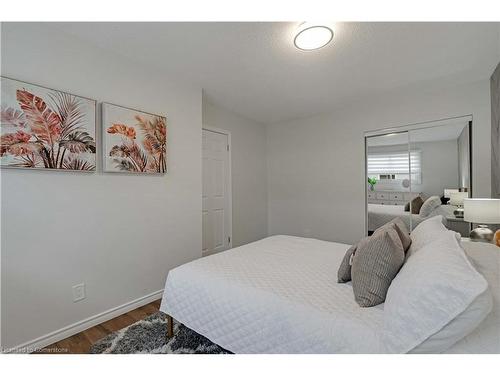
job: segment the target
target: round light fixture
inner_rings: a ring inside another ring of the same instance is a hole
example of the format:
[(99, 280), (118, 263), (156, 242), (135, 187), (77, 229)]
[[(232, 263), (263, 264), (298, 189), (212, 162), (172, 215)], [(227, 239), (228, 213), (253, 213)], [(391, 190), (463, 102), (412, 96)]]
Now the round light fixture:
[(294, 39), (294, 43), (297, 48), (306, 51), (318, 49), (325, 46), (332, 40), (334, 35), (333, 30), (329, 27), (324, 25), (314, 24), (305, 22), (298, 27), (297, 33)]

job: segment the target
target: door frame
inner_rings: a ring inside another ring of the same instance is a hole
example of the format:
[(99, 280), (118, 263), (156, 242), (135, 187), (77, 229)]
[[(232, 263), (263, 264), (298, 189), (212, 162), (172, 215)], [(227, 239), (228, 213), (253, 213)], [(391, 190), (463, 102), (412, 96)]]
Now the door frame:
[[(228, 192), (227, 192), (229, 200), (228, 204), (229, 204), (228, 212), (229, 218), (229, 222), (228, 235), (230, 239), (229, 244), (229, 249), (233, 248), (233, 239), (232, 226), (233, 228), (232, 219), (232, 215), (233, 217), (232, 210), (232, 152), (231, 135), (230, 131), (223, 129), (215, 127), (203, 125), (202, 128), (202, 132), (204, 130), (221, 134), (226, 135), (228, 140), (228, 145), (229, 149), (228, 152), (228, 177), (229, 181), (228, 188)], [(206, 255), (211, 255), (210, 253)]]

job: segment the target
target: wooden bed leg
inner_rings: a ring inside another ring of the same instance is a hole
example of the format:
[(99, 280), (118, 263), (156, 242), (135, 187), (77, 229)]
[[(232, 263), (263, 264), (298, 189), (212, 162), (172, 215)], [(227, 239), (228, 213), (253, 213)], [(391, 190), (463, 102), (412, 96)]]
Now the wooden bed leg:
[(173, 318), (169, 315), (167, 315), (167, 338), (171, 338), (174, 336), (173, 329)]

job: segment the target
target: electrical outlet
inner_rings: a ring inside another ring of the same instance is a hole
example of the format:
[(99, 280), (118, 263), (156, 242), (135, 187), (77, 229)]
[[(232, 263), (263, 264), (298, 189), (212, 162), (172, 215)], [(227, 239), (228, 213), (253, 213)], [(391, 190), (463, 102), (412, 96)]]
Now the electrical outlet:
[(85, 284), (83, 283), (79, 284), (72, 287), (73, 293), (73, 302), (77, 302), (82, 300), (86, 298), (85, 288)]

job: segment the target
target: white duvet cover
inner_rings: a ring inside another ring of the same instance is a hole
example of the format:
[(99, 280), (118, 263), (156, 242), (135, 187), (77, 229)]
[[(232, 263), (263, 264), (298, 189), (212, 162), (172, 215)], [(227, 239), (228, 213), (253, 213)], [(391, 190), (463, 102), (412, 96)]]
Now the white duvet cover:
[(360, 308), (354, 301), (351, 284), (337, 284), (337, 273), (338, 267), (349, 245), (291, 236), (275, 236), (185, 264), (169, 272), (160, 310), (233, 353), (376, 353), (382, 351), (380, 335), (383, 325), (383, 305), (370, 308)]

